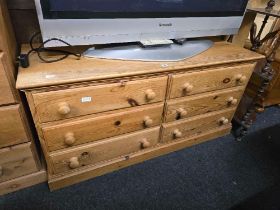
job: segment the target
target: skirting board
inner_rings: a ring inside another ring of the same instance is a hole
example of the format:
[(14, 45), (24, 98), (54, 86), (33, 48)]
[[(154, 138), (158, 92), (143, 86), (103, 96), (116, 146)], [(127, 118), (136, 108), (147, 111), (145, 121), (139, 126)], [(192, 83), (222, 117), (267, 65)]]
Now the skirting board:
[(48, 181), (47, 180), (47, 174), (45, 170), (41, 170), (41, 171), (17, 178), (11, 180), (5, 181), (7, 182), (0, 183), (0, 196), (6, 194), (17, 191), (21, 189), (22, 189)]

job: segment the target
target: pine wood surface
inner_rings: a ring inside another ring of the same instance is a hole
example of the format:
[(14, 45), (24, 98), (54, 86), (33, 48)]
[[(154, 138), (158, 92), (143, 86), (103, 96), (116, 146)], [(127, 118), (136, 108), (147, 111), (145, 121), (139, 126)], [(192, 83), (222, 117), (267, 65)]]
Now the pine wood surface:
[(0, 196), (6, 194), (10, 193), (35, 185), (42, 183), (47, 181), (47, 174), (46, 170), (41, 170), (37, 172), (36, 172), (23, 176), (10, 180), (0, 183)]
[[(65, 148), (68, 146), (65, 143), (65, 137), (69, 132), (74, 134), (75, 141), (72, 146), (94, 141), (135, 131), (145, 129), (151, 127), (158, 126), (162, 121), (163, 103), (157, 104), (149, 105), (121, 110), (119, 110), (99, 116), (89, 116), (82, 119), (78, 119), (68, 120), (68, 122), (60, 123), (55, 124), (57, 125), (43, 125), (42, 127), (43, 135), (49, 151), (52, 151)], [(152, 121), (147, 127), (145, 124), (145, 119), (147, 117)]]
[(14, 32), (11, 23), (10, 17), (6, 3), (6, 0), (0, 0), (0, 52), (2, 51), (6, 53), (9, 67), (10, 68), (12, 69), (11, 75), (14, 79), (16, 75), (16, 72), (14, 68), (13, 68), (16, 61), (17, 45)]
[[(20, 68), (17, 81), (17, 89), (28, 89), (38, 87), (42, 87), (60, 85), (97, 80), (117, 78), (123, 77), (152, 74), (167, 72), (171, 72), (183, 70), (185, 71), (192, 70), (195, 68), (200, 68), (212, 66), (254, 61), (265, 58), (264, 56), (233, 45), (228, 43), (220, 42), (215, 44), (212, 48), (192, 58), (177, 62), (151, 62), (129, 61), (109, 60), (103, 59), (83, 58), (80, 60), (75, 59), (77, 58), (72, 57), (60, 62), (50, 64), (42, 63), (34, 53), (30, 57), (30, 67), (26, 69)], [(27, 51), (26, 48), (21, 51)]]
[[(249, 80), (252, 73), (252, 69), (254, 68), (254, 64), (245, 64), (237, 66), (229, 67), (222, 67), (212, 70), (181, 74), (172, 75), (171, 84), (170, 98), (176, 98), (188, 95), (192, 95), (194, 94), (229, 88), (233, 87), (246, 85)], [(185, 90), (184, 87), (185, 83), (192, 87), (190, 90)], [(245, 80), (243, 81), (238, 80), (240, 76)]]
[[(241, 47), (245, 47), (244, 46), (249, 37), (250, 31), (251, 28), (253, 24), (255, 19), (256, 19), (257, 13), (253, 12), (246, 12), (244, 16), (244, 18), (238, 33), (237, 34), (233, 36), (232, 43)], [(265, 7), (264, 5), (263, 7)]]
[[(232, 107), (237, 107), (240, 99), (244, 91), (244, 86), (234, 88), (217, 91), (195, 95), (190, 96), (176, 99), (168, 100), (166, 105), (165, 120), (164, 122), (170, 122), (174, 121), (178, 119), (182, 119), (191, 117), (197, 115), (211, 112), (221, 110)], [(237, 101), (234, 105), (228, 100), (232, 98)], [(184, 116), (180, 115), (180, 110), (184, 110), (186, 113)]]
[(27, 186), (38, 183), (37, 173), (41, 168), (41, 164), (34, 144), (30, 126), (27, 116), (24, 109), (24, 101), (22, 101), (19, 93), (15, 87), (15, 83), (17, 71), (16, 64), (16, 56), (18, 52), (18, 48), (13, 30), (5, 0), (0, 0), (0, 94), (0, 157), (0, 194), (8, 193)]
[(6, 71), (7, 71), (8, 66), (6, 61), (5, 58), (7, 59), (7, 58), (3, 52), (0, 52), (0, 93), (1, 91), (0, 100), (0, 105), (9, 104), (15, 103), (16, 101), (13, 90), (12, 89), (10, 81), (9, 76)]
[(10, 105), (12, 106), (8, 106), (0, 107), (0, 148), (18, 144), (26, 142), (30, 140), (26, 133), (25, 129), (24, 124), (25, 123), (21, 117), (22, 114), (20, 108), (21, 110), (20, 105)]
[[(128, 82), (124, 81), (117, 83), (96, 86), (80, 87), (72, 88), (65, 90), (61, 90), (38, 93), (32, 95), (34, 101), (35, 111), (38, 114), (40, 122), (46, 122), (75, 117), (90, 114), (130, 107), (134, 107), (151, 103), (164, 101), (166, 92), (167, 80), (167, 76), (143, 80), (129, 81)], [(58, 110), (61, 103), (67, 104), (70, 110), (68, 114), (60, 114)]]
[[(187, 119), (180, 120), (170, 123), (163, 123), (162, 125), (163, 131), (162, 129), (162, 134), (161, 141), (164, 142), (169, 142), (177, 139), (184, 138), (198, 134), (201, 134), (210, 130), (218, 128), (225, 125), (226, 124), (230, 124), (232, 118), (234, 114), (235, 108), (230, 108), (221, 111), (213, 112), (204, 115), (200, 115)], [(224, 117), (227, 121), (227, 123), (223, 124), (220, 120)]]
[(171, 142), (167, 144), (163, 144), (157, 147), (145, 150), (141, 152), (133, 154), (123, 158), (122, 160), (118, 160), (112, 161), (102, 165), (92, 166), (86, 167), (82, 170), (77, 170), (72, 173), (68, 173), (61, 176), (54, 176), (49, 174), (50, 179), (48, 183), (51, 191), (55, 190), (83, 181), (117, 170), (133, 165), (137, 164), (155, 157), (161, 156), (165, 154), (198, 144), (222, 136), (229, 134), (231, 127), (232, 126), (228, 125), (202, 134), (178, 140), (178, 141)]
[(38, 169), (31, 150), (31, 143), (24, 143), (26, 144), (22, 144), (11, 147), (0, 149), (0, 165), (1, 169), (0, 182), (1, 182), (15, 178), (29, 174), (38, 171)]
[(100, 142), (86, 144), (81, 146), (76, 147), (72, 149), (68, 149), (63, 151), (54, 153), (50, 155), (51, 160), (54, 167), (54, 172), (59, 173), (71, 170), (69, 167), (69, 163), (72, 157), (78, 157), (79, 164), (77, 168), (86, 166), (87, 165), (93, 165), (103, 161), (104, 162), (112, 161), (114, 159), (119, 159), (131, 154), (154, 146), (158, 143), (160, 127), (157, 127), (146, 130), (123, 135), (110, 138)]

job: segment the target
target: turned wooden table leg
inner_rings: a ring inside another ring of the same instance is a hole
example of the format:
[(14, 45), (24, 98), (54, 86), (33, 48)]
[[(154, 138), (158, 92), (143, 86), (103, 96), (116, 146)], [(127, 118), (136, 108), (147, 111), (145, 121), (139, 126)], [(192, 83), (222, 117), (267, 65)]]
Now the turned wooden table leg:
[(247, 111), (243, 117), (240, 122), (235, 123), (235, 124), (239, 124), (239, 126), (237, 125), (235, 129), (234, 134), (236, 138), (236, 140), (241, 141), (243, 137), (247, 134), (249, 129), (253, 123), (253, 115), (256, 115), (258, 111), (263, 111), (262, 107), (259, 106), (259, 101), (262, 101), (265, 96), (267, 88), (268, 88), (271, 81), (273, 79), (274, 73), (272, 66), (272, 62), (274, 61), (276, 52), (280, 44), (280, 32), (278, 32), (273, 41), (270, 47), (267, 52), (268, 52), (266, 55), (267, 59), (266, 63), (261, 72), (260, 76), (262, 80), (261, 84), (256, 94), (248, 108)]

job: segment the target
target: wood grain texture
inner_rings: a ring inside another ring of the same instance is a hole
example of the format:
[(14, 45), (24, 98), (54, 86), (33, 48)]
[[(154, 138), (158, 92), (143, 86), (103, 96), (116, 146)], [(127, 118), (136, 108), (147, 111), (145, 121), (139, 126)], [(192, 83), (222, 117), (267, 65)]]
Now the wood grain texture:
[(12, 179), (18, 177), (33, 173), (38, 171), (38, 169), (31, 150), (31, 143), (24, 143), (26, 144), (22, 144), (8, 148), (1, 149), (0, 152), (0, 165), (2, 168), (2, 174), (0, 177), (0, 182), (1, 182)]
[[(13, 68), (16, 61), (17, 45), (14, 32), (11, 23), (10, 17), (6, 3), (6, 0), (0, 0), (0, 51), (6, 52), (9, 68)], [(14, 79), (15, 77), (15, 71), (13, 71)]]
[(256, 61), (265, 58), (261, 55), (227, 43), (216, 43), (213, 47), (203, 53), (189, 59), (177, 62), (151, 62), (129, 61), (110, 60), (100, 59), (95, 59), (83, 58), (79, 60), (70, 56), (68, 59), (57, 63), (48, 64), (40, 62), (35, 54), (30, 55), (30, 67), (27, 69), (19, 69), (17, 84), (17, 89), (26, 89), (38, 87), (42, 87), (75, 83), (82, 82), (88, 82), (93, 80), (97, 80), (141, 75), (168, 72), (181, 71), (179, 70), (189, 71), (195, 68), (201, 68), (216, 65), (234, 64), (233, 63)]
[(196, 136), (183, 139), (165, 144), (160, 145), (154, 148), (148, 149), (140, 153), (136, 153), (128, 157), (130, 158), (123, 158), (122, 160), (118, 160), (110, 162), (101, 166), (97, 166), (85, 168), (84, 170), (80, 170), (73, 173), (69, 173), (62, 176), (50, 176), (49, 183), (50, 190), (55, 190), (83, 181), (117, 170), (136, 164), (140, 163), (149, 159), (157, 157), (175, 151), (201, 143), (213, 139), (229, 134), (231, 127), (226, 125), (225, 127), (210, 131)]
[[(240, 87), (213, 92), (209, 93), (206, 93), (175, 99), (167, 101), (166, 107), (165, 118), (165, 122), (170, 122), (182, 119), (191, 117), (196, 115), (205, 114), (211, 112), (225, 109), (231, 107), (237, 107), (239, 101), (244, 91), (244, 86)], [(231, 97), (236, 100), (237, 100), (237, 104), (232, 104), (228, 101)], [(186, 114), (183, 116), (180, 115), (180, 109), (185, 110)]]
[[(151, 148), (157, 144), (159, 139), (159, 134), (160, 128), (156, 127), (148, 130), (136, 132), (133, 133), (115, 137), (99, 142), (87, 144), (77, 147), (63, 151), (51, 154), (50, 156), (54, 169), (55, 173), (59, 173), (71, 170), (69, 167), (69, 160), (74, 157), (78, 157), (79, 164), (78, 168), (80, 168), (89, 165), (94, 165), (101, 162), (106, 162), (111, 161), (114, 159), (119, 159), (131, 154), (137, 152), (143, 151), (143, 149)], [(143, 147), (145, 146), (143, 141), (147, 141), (149, 144), (147, 148)]]
[(76, 140), (73, 144), (73, 146), (102, 139), (144, 129), (146, 128), (144, 121), (146, 116), (152, 119), (152, 123), (149, 127), (158, 126), (162, 121), (163, 104), (155, 104), (153, 105), (149, 105), (133, 108), (126, 109), (118, 111), (118, 110), (110, 113), (106, 113), (100, 116), (90, 116), (83, 119), (78, 119), (68, 120), (68, 122), (60, 123), (56, 125), (43, 125), (42, 128), (44, 138), (48, 147), (49, 151), (52, 151), (68, 147), (65, 143), (65, 135), (70, 132), (73, 133)]
[(24, 123), (21, 117), (20, 105), (11, 105), (13, 106), (8, 106), (0, 107), (0, 148), (18, 144), (29, 141), (29, 138), (25, 132)]
[(31, 92), (27, 92), (25, 93), (28, 103), (32, 116), (36, 129), (39, 138), (39, 142), (42, 150), (46, 158), (48, 155), (48, 151), (41, 127), (41, 124), (40, 124), (36, 114), (35, 111), (33, 100)]
[(237, 34), (233, 36), (232, 43), (241, 47), (245, 47), (244, 46), (249, 37), (250, 31), (251, 28), (257, 15), (257, 13), (251, 12), (246, 12), (244, 16), (244, 18), (241, 26), (238, 33)]
[(4, 54), (0, 52), (0, 93), (1, 91), (0, 100), (0, 105), (9, 104), (15, 103), (16, 101), (10, 82), (10, 78), (8, 76), (6, 71), (7, 69), (7, 64), (5, 58), (6, 58)]
[[(75, 88), (64, 90), (53, 91), (33, 94), (33, 98), (35, 106), (35, 111), (38, 115), (41, 122), (46, 122), (70, 118), (78, 116), (119, 109), (138, 106), (163, 101), (165, 98), (167, 82), (167, 77), (157, 77), (159, 78), (145, 79), (147, 80), (126, 81), (110, 84), (94, 86)], [(59, 114), (59, 105), (62, 103), (69, 105), (69, 114)], [(148, 99), (148, 94), (153, 94), (154, 97)]]
[(14, 192), (25, 188), (30, 187), (37, 184), (42, 183), (47, 181), (47, 172), (44, 170), (40, 170), (42, 171), (34, 172), (34, 173), (23, 176), (4, 182), (0, 183), (0, 195), (2, 195)]
[[(246, 64), (237, 66), (229, 67), (223, 67), (206, 71), (202, 71), (182, 74), (179, 74), (172, 76), (172, 85), (169, 98), (176, 98), (194, 94), (212, 91), (239, 86), (246, 86), (251, 76), (255, 64)], [(245, 78), (245, 81), (241, 82), (237, 81), (237, 76), (241, 76)], [(185, 84), (192, 86), (191, 90), (187, 91), (184, 89)]]
[[(161, 141), (164, 142), (174, 141), (174, 140), (182, 138), (186, 138), (195, 135), (201, 134), (210, 130), (218, 128), (225, 125), (220, 123), (220, 119), (225, 118), (228, 120), (228, 124), (230, 124), (230, 122), (234, 114), (235, 108), (231, 108), (225, 110), (209, 113), (210, 114), (201, 115), (191, 118), (178, 121), (171, 123), (166, 123), (162, 124), (162, 128), (163, 128)], [(179, 137), (175, 135), (180, 132), (180, 133)]]
[(0, 89), (1, 93), (0, 100), (0, 105), (7, 104), (16, 103), (14, 102), (19, 102), (19, 98), (18, 93), (15, 88), (15, 80), (17, 72), (15, 66), (16, 66), (17, 44), (15, 38), (13, 29), (11, 24), (6, 2), (5, 0), (0, 0)]

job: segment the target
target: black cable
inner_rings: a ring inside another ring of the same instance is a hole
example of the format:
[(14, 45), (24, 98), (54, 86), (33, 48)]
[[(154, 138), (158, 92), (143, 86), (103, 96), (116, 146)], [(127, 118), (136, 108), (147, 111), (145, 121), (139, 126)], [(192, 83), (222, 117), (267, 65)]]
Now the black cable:
[[(26, 54), (22, 54), (19, 56), (19, 60), (20, 64), (23, 68), (25, 68), (29, 67), (29, 57), (32, 52), (36, 52), (40, 60), (46, 63), (52, 63), (60, 61), (65, 59), (70, 55), (72, 55), (80, 59), (81, 58), (81, 54), (79, 53), (74, 53), (69, 51), (57, 49), (49, 49), (44, 47), (44, 45), (52, 41), (57, 41), (62, 43), (66, 45), (67, 46), (72, 47), (72, 45), (61, 39), (56, 38), (52, 38), (45, 41), (38, 47), (34, 47), (34, 39), (40, 35), (42, 33), (38, 32), (31, 37), (29, 43), (31, 50)], [(43, 57), (41, 53), (44, 52), (52, 52), (62, 54), (64, 55), (62, 57), (51, 60), (48, 60)]]

